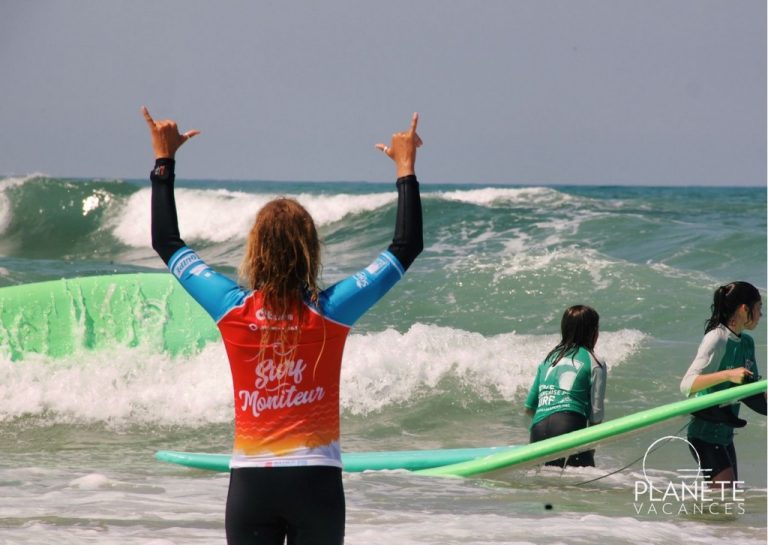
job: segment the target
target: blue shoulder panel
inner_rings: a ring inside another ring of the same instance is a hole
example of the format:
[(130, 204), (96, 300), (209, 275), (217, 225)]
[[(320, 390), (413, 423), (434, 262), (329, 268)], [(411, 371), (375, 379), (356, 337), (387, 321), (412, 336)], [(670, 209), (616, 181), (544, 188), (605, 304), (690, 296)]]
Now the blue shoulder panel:
[(386, 294), (402, 277), (404, 273), (404, 269), (395, 256), (386, 250), (380, 254), (369, 266), (323, 291), (320, 295), (320, 303), (321, 311), (325, 317), (350, 327), (370, 308)]
[(211, 316), (217, 322), (234, 307), (240, 305), (248, 294), (236, 282), (212, 269), (192, 250), (184, 246), (173, 254), (168, 264), (169, 269), (185, 289)]

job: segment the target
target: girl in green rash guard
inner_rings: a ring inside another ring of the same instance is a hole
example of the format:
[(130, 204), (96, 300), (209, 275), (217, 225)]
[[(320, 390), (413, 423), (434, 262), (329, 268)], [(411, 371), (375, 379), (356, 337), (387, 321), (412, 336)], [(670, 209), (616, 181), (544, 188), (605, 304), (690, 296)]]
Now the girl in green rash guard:
[[(680, 389), (685, 395), (704, 394), (729, 388), (758, 378), (754, 342), (744, 331), (755, 329), (762, 315), (762, 301), (759, 291), (747, 282), (733, 282), (719, 287), (715, 292), (711, 308), (712, 316), (706, 321), (705, 334), (694, 359), (681, 382)], [(727, 485), (734, 483), (738, 478), (736, 454), (733, 442), (734, 428), (743, 426), (746, 422), (738, 418), (739, 403), (727, 407), (695, 413), (688, 427), (688, 440), (692, 447), (692, 453), (709, 480)], [(762, 393), (742, 401), (759, 414), (766, 414), (766, 396)]]
[[(530, 441), (534, 442), (567, 433), (602, 422), (607, 370), (606, 364), (595, 356), (594, 347), (598, 339), (599, 315), (593, 308), (583, 305), (576, 305), (565, 310), (561, 322), (562, 339), (539, 366), (532, 386), (525, 403), (526, 413), (533, 417), (530, 432)], [(594, 449), (548, 462), (545, 465), (566, 466), (594, 466)]]

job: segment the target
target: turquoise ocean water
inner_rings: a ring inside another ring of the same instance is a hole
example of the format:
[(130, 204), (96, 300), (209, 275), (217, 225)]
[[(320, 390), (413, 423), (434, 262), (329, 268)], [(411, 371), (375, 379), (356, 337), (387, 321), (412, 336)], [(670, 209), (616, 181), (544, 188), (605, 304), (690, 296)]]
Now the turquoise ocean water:
[[(342, 447), (347, 451), (489, 446), (527, 442), (527, 421), (521, 406), (538, 362), (556, 342), (562, 309), (576, 303), (591, 304), (601, 313), (601, 336), (596, 350), (608, 361), (607, 418), (612, 418), (680, 399), (678, 385), (698, 346), (715, 287), (738, 278), (766, 289), (766, 192), (764, 188), (537, 187), (422, 184), (426, 249), (399, 285), (358, 323), (347, 344), (342, 376)], [(0, 346), (0, 544), (224, 544), (223, 516), (228, 477), (161, 464), (152, 459), (156, 449), (227, 452), (231, 441), (231, 398), (229, 373), (222, 345), (213, 342), (194, 355), (175, 358), (146, 346), (128, 347), (116, 344), (111, 348), (55, 360), (32, 353), (13, 363)], [(638, 459), (660, 437), (684, 434), (685, 418), (599, 447), (595, 470), (517, 470), (485, 479), (435, 479), (398, 472), (346, 474), (348, 544), (502, 543), (667, 544), (686, 538), (699, 543), (766, 543), (766, 421), (746, 408), (741, 413), (750, 423), (736, 434), (740, 479), (745, 482), (736, 514), (656, 513), (635, 501), (635, 487), (643, 472), (641, 461), (603, 478)], [(146, 181), (68, 180), (34, 176), (0, 180), (0, 287), (63, 278), (164, 269), (149, 245), (149, 192)], [(367, 264), (392, 238), (396, 196), (392, 184), (181, 181), (177, 193), (182, 238), (222, 271), (234, 275), (245, 235), (259, 206), (276, 195), (294, 196), (311, 211), (325, 240), (323, 279), (327, 285)], [(682, 442), (669, 441), (646, 459), (646, 472), (661, 480), (693, 463)], [(759, 368), (766, 370), (766, 322), (754, 330)]]

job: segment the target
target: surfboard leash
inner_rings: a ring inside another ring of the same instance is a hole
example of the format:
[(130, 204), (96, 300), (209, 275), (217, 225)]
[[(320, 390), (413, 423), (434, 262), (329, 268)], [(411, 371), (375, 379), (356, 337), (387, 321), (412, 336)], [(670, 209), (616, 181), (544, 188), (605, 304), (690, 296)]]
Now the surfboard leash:
[[(644, 458), (648, 453), (654, 452), (662, 447), (667, 443), (671, 441), (671, 437), (664, 442), (660, 442), (658, 446), (648, 451), (638, 458), (626, 465), (620, 468), (595, 478), (583, 481), (569, 486), (579, 486), (598, 481), (623, 471), (634, 465)], [(679, 437), (679, 434), (688, 427), (689, 423), (685, 423), (678, 431), (674, 433), (674, 437)], [(564, 466), (561, 472), (561, 478), (565, 470)]]

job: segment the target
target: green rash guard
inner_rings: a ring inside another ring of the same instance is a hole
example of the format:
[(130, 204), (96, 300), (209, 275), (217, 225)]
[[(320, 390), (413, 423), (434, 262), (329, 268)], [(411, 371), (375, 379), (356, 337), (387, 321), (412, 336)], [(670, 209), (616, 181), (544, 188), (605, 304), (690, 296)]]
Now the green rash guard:
[[(730, 331), (727, 327), (722, 324), (705, 334), (696, 356), (682, 380), (680, 388), (683, 394), (690, 396), (690, 391), (694, 381), (699, 375), (708, 374), (733, 368), (744, 367), (757, 376), (758, 372), (755, 356), (754, 342), (751, 336), (744, 333), (739, 336)], [(734, 428), (724, 423), (711, 422), (692, 416), (688, 429), (688, 436), (713, 444), (728, 445), (733, 441)], [(699, 391), (695, 395), (701, 395), (726, 389), (736, 385), (728, 381)], [(740, 403), (733, 403), (729, 408), (738, 417)]]
[(597, 360), (587, 349), (580, 347), (576, 352), (572, 352), (562, 358), (552, 367), (550, 358), (540, 364), (525, 404), (525, 408), (536, 411), (531, 422), (531, 427), (555, 413), (569, 411), (583, 415), (592, 425), (602, 421), (607, 369), (605, 363)]

